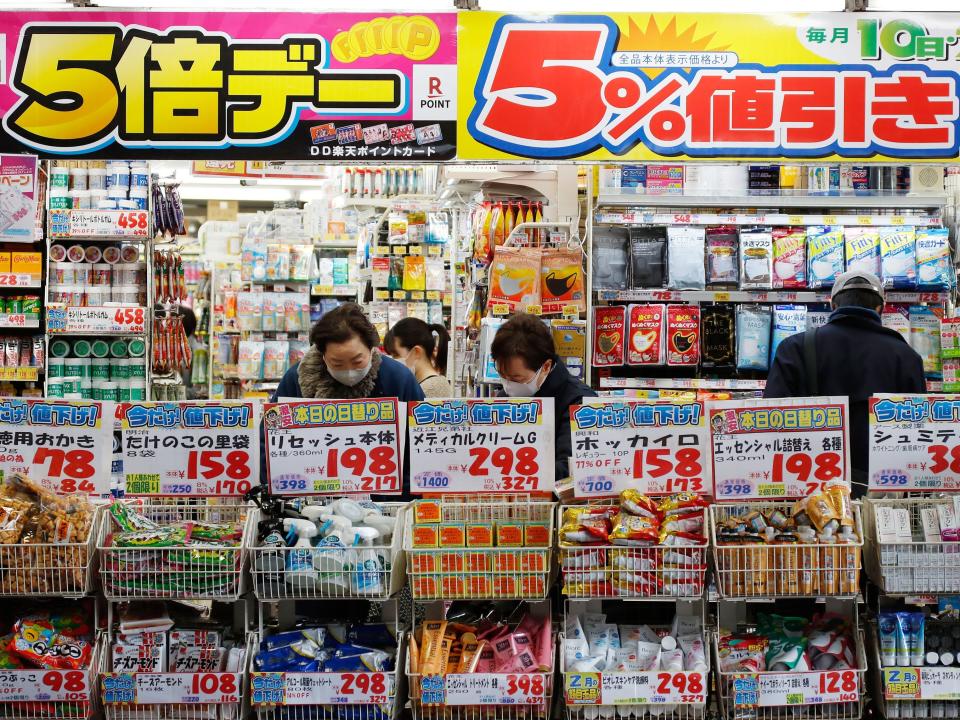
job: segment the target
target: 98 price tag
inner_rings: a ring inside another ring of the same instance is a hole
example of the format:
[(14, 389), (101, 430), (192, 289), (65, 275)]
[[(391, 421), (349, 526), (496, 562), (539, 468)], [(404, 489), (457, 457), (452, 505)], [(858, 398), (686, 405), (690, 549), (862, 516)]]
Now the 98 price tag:
[(59, 701), (90, 701), (89, 681), (86, 673), (78, 670), (67, 671), (63, 670), (2, 670), (0, 674), (0, 702)]

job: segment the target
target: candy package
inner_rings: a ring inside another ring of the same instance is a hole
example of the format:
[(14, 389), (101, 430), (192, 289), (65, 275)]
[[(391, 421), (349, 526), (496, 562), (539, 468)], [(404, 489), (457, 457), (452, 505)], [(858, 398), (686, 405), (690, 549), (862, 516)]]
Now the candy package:
[(807, 232), (808, 286), (812, 288), (823, 288), (832, 287), (836, 277), (844, 271), (844, 241), (843, 228), (834, 226), (810, 226)]
[(736, 312), (737, 370), (768, 371), (771, 325), (771, 316), (769, 308), (763, 306), (739, 305)]
[(909, 307), (910, 345), (921, 357), (923, 361), (924, 374), (929, 379), (942, 380), (942, 368), (940, 350), (940, 322), (939, 308), (922, 305)]
[(773, 307), (772, 338), (770, 354), (770, 362), (772, 363), (780, 343), (788, 337), (806, 331), (806, 318), (807, 310), (805, 305), (778, 305)]
[(703, 305), (700, 310), (701, 354), (701, 365), (705, 368), (719, 370), (733, 368), (735, 359), (735, 349), (734, 340), (735, 336), (734, 307), (728, 304)]
[(668, 239), (668, 288), (678, 290), (696, 290), (705, 288), (705, 265), (704, 261), (705, 243), (705, 232), (703, 228), (695, 227), (676, 227), (672, 226), (667, 229)]
[(770, 289), (772, 281), (772, 272), (773, 242), (771, 232), (762, 230), (741, 230), (740, 237), (740, 288), (745, 289)]
[(501, 246), (496, 248), (490, 270), (490, 289), (487, 303), (488, 307), (505, 304), (510, 312), (525, 311), (529, 305), (540, 305), (540, 250), (536, 248), (524, 248)]
[(773, 280), (772, 284), (774, 288), (806, 288), (806, 229), (802, 227), (780, 227), (773, 230)]
[(706, 280), (708, 285), (721, 286), (736, 286), (739, 278), (738, 255), (738, 239), (736, 227), (707, 227), (706, 235), (707, 271)]
[(602, 306), (594, 308), (592, 365), (596, 367), (623, 366), (625, 358), (625, 338), (627, 334), (626, 307), (622, 306)]
[(668, 305), (666, 311), (666, 365), (671, 366), (695, 366), (699, 363), (700, 333), (700, 308), (695, 305)]
[(885, 288), (903, 290), (911, 290), (916, 288), (916, 260), (915, 231), (913, 227), (880, 227), (880, 245), (881, 255), (882, 281)]
[(916, 247), (917, 281), (918, 289), (928, 291), (947, 291), (951, 286), (951, 279), (953, 271), (950, 260), (949, 229), (941, 227), (919, 228), (916, 233)]
[(631, 276), (632, 287), (639, 288), (663, 288), (665, 281), (666, 229), (662, 227), (643, 227), (639, 228), (630, 228)]
[(577, 313), (584, 312), (586, 308), (585, 287), (581, 258), (583, 253), (577, 248), (543, 250), (540, 273), (541, 277), (541, 300), (542, 312), (547, 314), (556, 313), (575, 308)]
[(594, 227), (592, 250), (593, 288), (599, 290), (624, 290), (628, 288), (627, 258), (628, 234), (625, 228), (602, 227)]
[(876, 228), (851, 226), (844, 229), (846, 252), (846, 271), (860, 270), (872, 273), (880, 277), (881, 272), (880, 251), (880, 234)]
[(664, 336), (665, 306), (657, 304), (637, 304), (629, 306), (629, 313), (627, 336), (629, 340), (627, 344), (626, 361), (628, 365), (663, 365), (665, 360), (664, 353)]

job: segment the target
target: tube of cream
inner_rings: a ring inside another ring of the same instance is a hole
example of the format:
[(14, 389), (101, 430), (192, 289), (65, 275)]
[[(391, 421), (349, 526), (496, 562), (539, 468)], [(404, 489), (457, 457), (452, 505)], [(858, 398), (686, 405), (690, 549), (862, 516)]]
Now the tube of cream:
[(408, 648), (409, 666), (411, 674), (419, 674), (419, 659), (420, 661), (419, 649), (413, 633), (408, 636)]
[(495, 671), (495, 656), (489, 642), (485, 641), (480, 641), (483, 643), (479, 654), (479, 659), (476, 664), (475, 668), (475, 672), (480, 673), (491, 673)]
[(911, 613), (905, 612), (897, 612), (895, 614), (897, 621), (897, 633), (896, 637), (897, 657), (897, 665), (902, 667), (910, 665), (910, 649), (911, 651), (910, 639)]
[(679, 672), (683, 670), (683, 651), (678, 648), (661, 652), (661, 670), (669, 672)]
[(589, 647), (585, 639), (573, 639), (565, 638), (563, 647), (564, 653), (564, 666), (567, 672), (572, 668), (575, 663), (589, 657)]
[(897, 665), (897, 619), (895, 613), (880, 613), (878, 623), (878, 629), (880, 644), (881, 665), (887, 667), (892, 667)]
[(684, 654), (684, 670), (691, 671), (707, 672), (707, 667), (704, 642), (700, 636), (681, 636), (677, 638), (680, 647)]
[(421, 645), (420, 667), (423, 674), (435, 674), (442, 672), (441, 655), (441, 646), (447, 623), (445, 619), (441, 621), (426, 621), (423, 626)]
[(661, 648), (659, 642), (655, 643), (638, 641), (637, 646), (638, 665), (640, 666), (640, 671), (654, 671), (659, 669)]
[(537, 638), (536, 649), (536, 656), (540, 671), (545, 672), (550, 671), (553, 667), (552, 663), (554, 656), (554, 649), (551, 619), (548, 617), (543, 619), (539, 630), (535, 636)]
[(923, 613), (915, 612), (910, 614), (911, 618), (910, 622), (911, 632), (909, 640), (910, 660), (912, 666), (917, 666), (922, 665), (924, 661), (925, 643), (925, 616)]

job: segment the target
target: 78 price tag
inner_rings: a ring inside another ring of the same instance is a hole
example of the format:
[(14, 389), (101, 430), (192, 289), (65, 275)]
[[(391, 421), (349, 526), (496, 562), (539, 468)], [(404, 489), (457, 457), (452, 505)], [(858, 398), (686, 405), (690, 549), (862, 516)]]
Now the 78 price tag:
[(83, 449), (67, 450), (43, 446), (34, 449), (30, 474), (34, 477), (45, 478), (54, 491), (65, 493), (94, 493), (96, 489), (92, 480), (96, 472), (94, 464), (95, 458), (93, 451)]

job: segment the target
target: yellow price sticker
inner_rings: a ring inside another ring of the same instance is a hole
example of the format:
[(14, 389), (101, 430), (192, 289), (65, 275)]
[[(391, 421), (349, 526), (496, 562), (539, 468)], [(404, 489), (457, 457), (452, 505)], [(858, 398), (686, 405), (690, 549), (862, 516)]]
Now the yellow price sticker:
[(412, 291), (408, 294), (411, 300), (416, 300), (420, 301), (424, 300), (424, 291)]
[(564, 317), (571, 318), (579, 318), (580, 312), (580, 308), (575, 305), (568, 305), (563, 308), (562, 313)]
[(440, 291), (432, 290), (434, 291), (426, 291), (426, 299), (429, 301), (439, 301), (441, 297)]
[(905, 224), (905, 217), (901, 215), (894, 215), (890, 216), (889, 220), (892, 225), (901, 226)]
[(385, 246), (376, 245), (372, 248), (374, 255), (390, 255), (390, 248)]
[(526, 308), (526, 312), (529, 314), (539, 316), (543, 314), (543, 310), (542, 306), (538, 304), (539, 305), (528, 305)]
[(823, 224), (828, 225), (832, 225), (837, 223), (837, 217), (834, 215), (823, 215)]
[(402, 301), (407, 299), (407, 294), (405, 291), (399, 290), (397, 291), (393, 291), (392, 295), (392, 299), (396, 301)]
[(428, 254), (432, 256), (441, 256), (443, 253), (443, 247), (439, 245), (431, 245), (428, 250)]
[(804, 224), (803, 221), (803, 216), (799, 215), (789, 215), (788, 218), (788, 225), (800, 225)]
[(394, 255), (407, 255), (407, 246), (403, 245), (392, 246), (392, 251)]
[(419, 256), (423, 254), (423, 248), (419, 245), (413, 245), (409, 247), (409, 254), (415, 256)]
[(380, 300), (390, 300), (390, 292), (387, 290), (376, 290), (375, 293), (375, 299)]
[(510, 310), (508, 304), (494, 304), (492, 307), (492, 311), (493, 315), (505, 315), (509, 314)]
[(730, 292), (714, 292), (714, 302), (730, 302)]
[(316, 295), (332, 295), (334, 292), (334, 285), (314, 285), (311, 290), (311, 294)]
[(857, 221), (858, 225), (865, 226), (873, 226), (873, 220), (872, 216), (858, 216)]

